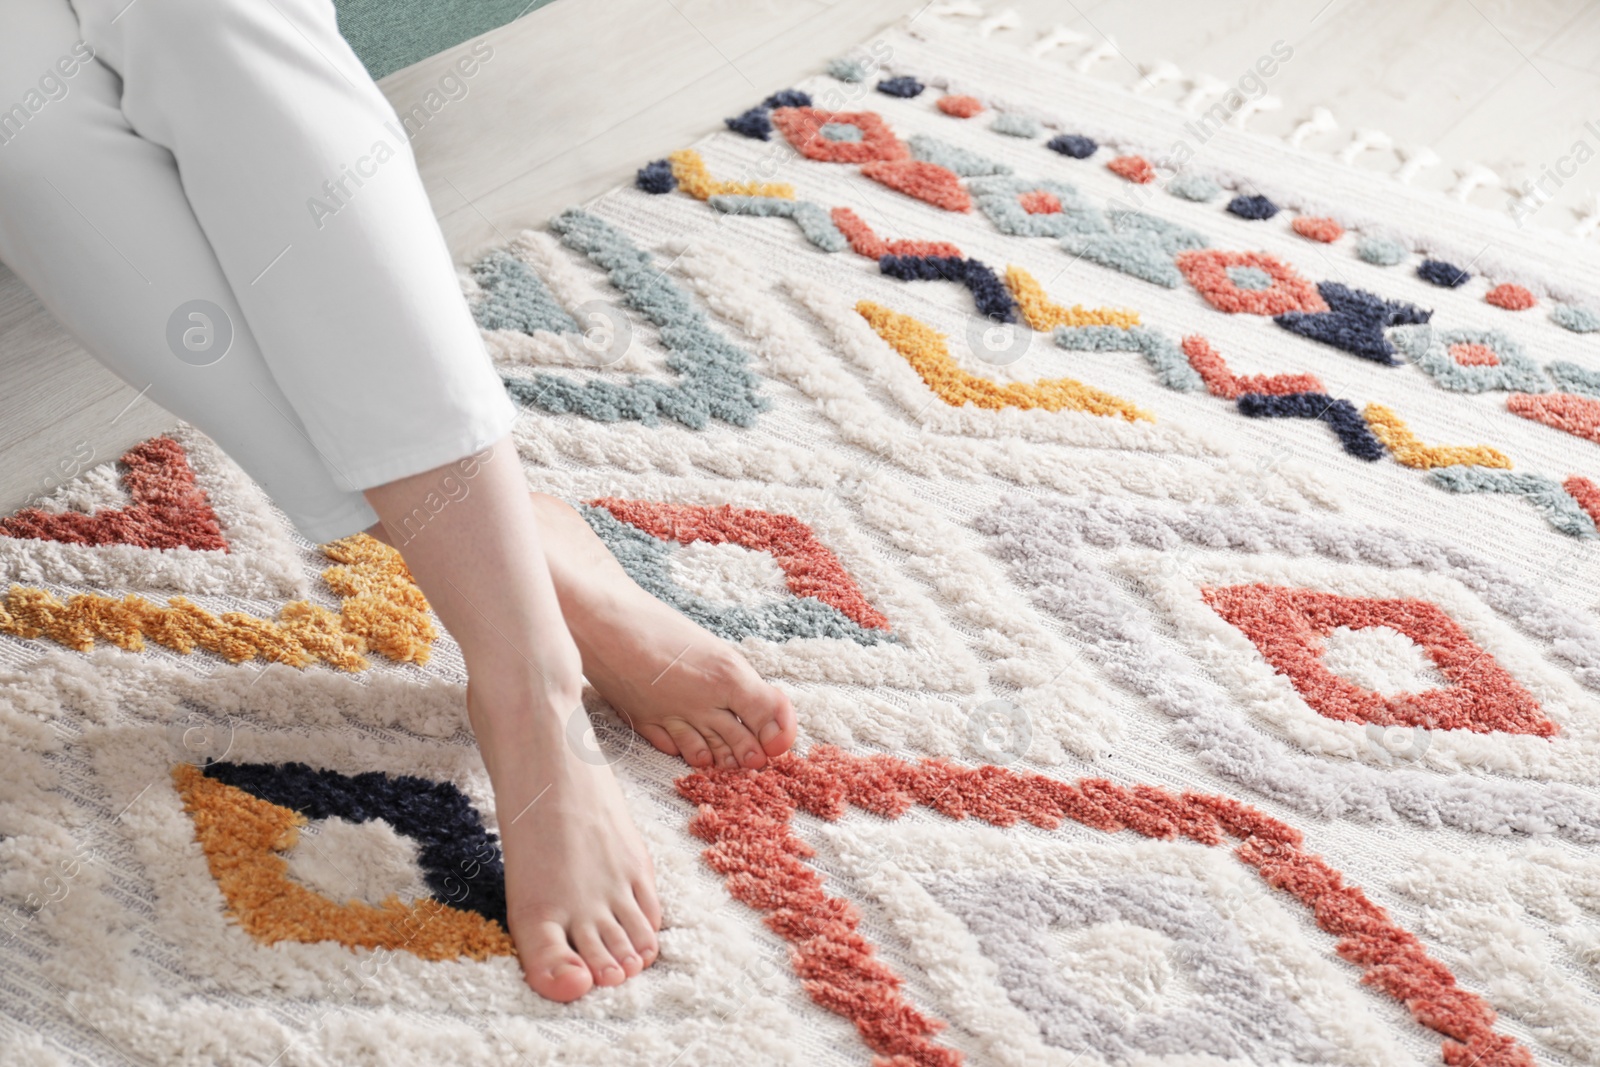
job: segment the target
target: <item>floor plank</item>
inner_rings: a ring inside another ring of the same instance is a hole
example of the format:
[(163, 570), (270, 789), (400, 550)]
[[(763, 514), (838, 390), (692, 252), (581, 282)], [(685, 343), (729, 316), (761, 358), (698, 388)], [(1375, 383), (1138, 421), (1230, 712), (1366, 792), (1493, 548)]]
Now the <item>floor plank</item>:
[[(505, 52), (549, 51), (555, 37), (586, 40), (583, 55), (602, 58), (528, 64), (521, 80), (486, 84), (471, 109), (452, 115), (435, 140), (418, 139), (417, 156), (452, 248), (461, 256), (630, 179), (639, 166), (721, 126), (721, 117), (738, 113), (898, 18), (905, 2), (875, 2), (836, 5), (755, 0), (737, 6), (716, 0), (610, 0), (617, 17), (595, 27), (580, 5), (554, 5), (539, 14), (552, 17), (536, 28), (532, 18), (499, 31)], [(497, 138), (492, 179), (457, 177), (464, 160), (479, 157), (486, 127), (516, 122), (523, 135)]]
[[(719, 127), (722, 116), (735, 114), (896, 19), (925, 8), (927, 0), (607, 0), (606, 17), (598, 20), (592, 4), (565, 0), (479, 37), (494, 52), (467, 81), (467, 93), (427, 115), (411, 143), (451, 249), (459, 258), (630, 178), (636, 167)], [(1091, 45), (1111, 38), (1118, 50), (1093, 70), (1094, 76), (1130, 84), (1157, 60), (1172, 60), (1190, 77), (1205, 73), (1233, 82), (1279, 39), (1296, 50), (1268, 87), (1285, 105), (1252, 121), (1262, 133), (1286, 133), (1317, 105), (1331, 108), (1342, 131), (1308, 140), (1307, 148), (1334, 152), (1356, 128), (1384, 129), (1399, 146), (1430, 145), (1450, 164), (1423, 173), (1417, 184), (1447, 189), (1456, 181), (1454, 165), (1475, 161), (1491, 166), (1512, 183), (1536, 177), (1581, 140), (1600, 151), (1600, 92), (1600, 7), (1580, 0), (1253, 0), (1223, 8), (1170, 0), (1009, 0), (1028, 25), (999, 35), (1027, 42), (1057, 24), (1076, 30)], [(171, 424), (171, 417), (100, 368), (55, 324), (15, 277), (0, 267), (0, 513), (16, 508), (86, 451), (102, 459)], [(380, 85), (400, 113), (410, 113), (475, 42), (469, 42), (384, 78)], [(1600, 162), (1589, 161), (1531, 221), (1569, 229), (1600, 186)], [(1372, 152), (1360, 165), (1391, 169), (1400, 162), (1394, 152)], [(1506, 190), (1486, 188), (1474, 198), (1493, 207), (1505, 204)], [(1051, 60), (1070, 64), (1082, 47), (1058, 49)], [(1178, 83), (1149, 94), (1173, 100), (1186, 89)]]

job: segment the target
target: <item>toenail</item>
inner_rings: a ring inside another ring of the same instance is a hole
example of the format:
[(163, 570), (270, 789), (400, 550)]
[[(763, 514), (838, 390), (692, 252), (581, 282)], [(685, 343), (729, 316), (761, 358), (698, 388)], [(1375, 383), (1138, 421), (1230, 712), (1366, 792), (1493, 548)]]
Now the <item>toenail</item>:
[(758, 735), (760, 741), (763, 747), (770, 745), (782, 733), (781, 728), (777, 721), (773, 720), (762, 727)]
[(760, 765), (763, 761), (763, 756), (754, 750), (745, 754), (744, 761), (747, 766), (754, 767)]

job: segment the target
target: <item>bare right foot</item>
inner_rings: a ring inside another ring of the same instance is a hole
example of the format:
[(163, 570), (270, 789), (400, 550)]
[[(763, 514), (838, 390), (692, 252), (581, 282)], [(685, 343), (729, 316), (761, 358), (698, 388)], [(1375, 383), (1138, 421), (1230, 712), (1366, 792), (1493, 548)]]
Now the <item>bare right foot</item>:
[[(757, 769), (791, 748), (797, 735), (796, 715), (787, 695), (761, 678), (732, 643), (707, 631), (636, 584), (578, 512), (559, 498), (531, 493), (548, 569), (563, 615), (563, 620), (580, 652), (583, 673), (598, 692), (654, 747), (700, 768)], [(380, 523), (366, 532), (393, 545)]]
[(545, 544), (550, 572), (567, 624), (581, 654), (583, 672), (595, 689), (653, 746), (694, 766), (757, 769), (793, 746), (797, 730), (796, 715), (787, 695), (761, 678), (733, 645), (713, 634), (636, 584), (576, 510), (557, 498), (535, 493), (532, 497)]
[(656, 960), (661, 913), (652, 864), (609, 767), (581, 760), (565, 739), (565, 719), (580, 702), (575, 695), (567, 705), (523, 692), (518, 699), (503, 691), (492, 698), (475, 683), (468, 690), (469, 711), (493, 785), (504, 858), (509, 928), (528, 984), (542, 997), (559, 1002), (572, 1002), (595, 986), (614, 986), (638, 974)]

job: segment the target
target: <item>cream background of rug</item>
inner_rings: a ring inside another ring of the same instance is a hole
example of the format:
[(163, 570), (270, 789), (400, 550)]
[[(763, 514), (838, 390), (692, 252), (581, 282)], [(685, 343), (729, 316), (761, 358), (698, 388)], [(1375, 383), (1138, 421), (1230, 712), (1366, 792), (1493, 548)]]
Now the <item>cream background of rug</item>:
[[(747, 974), (744, 959), (781, 958), (781, 950), (752, 915), (727, 899), (717, 881), (697, 859), (699, 844), (682, 834), (683, 808), (666, 783), (682, 769), (666, 758), (637, 749), (626, 754), (626, 773), (644, 786), (646, 822), (673, 875), (672, 892), (716, 902), (705, 910), (706, 923), (678, 941), (683, 955), (642, 982), (594, 998), (575, 1011), (617, 1013), (606, 1021), (588, 1017), (547, 1035), (552, 1024), (542, 1023), (540, 1032), (507, 1030), (511, 1040), (478, 1034), (465, 1041), (456, 1038), (470, 1028), (458, 1020), (438, 1017), (423, 1020), (400, 1012), (345, 1021), (365, 1039), (379, 1046), (404, 1030), (408, 1050), (420, 1060), (430, 1052), (420, 1043), (425, 1037), (452, 1042), (462, 1060), (475, 1054), (482, 1063), (504, 1048), (541, 1050), (561, 1040), (573, 1046), (573, 1056), (557, 1061), (581, 1063), (586, 1049), (595, 1062), (665, 1063), (684, 1048), (697, 1027), (725, 1045), (708, 1052), (697, 1047), (680, 1062), (715, 1063), (786, 1062), (820, 1064), (861, 1062), (861, 1048), (845, 1024), (793, 995), (787, 974), (771, 974), (773, 994), (740, 1002), (737, 996), (725, 996), (708, 1003), (696, 998), (704, 988), (740, 993)], [(1368, 479), (1359, 482), (1321, 425), (1255, 424), (1235, 417), (1215, 398), (1171, 393), (1156, 383), (1138, 358), (1122, 354), (1074, 357), (1054, 350), (1034, 353), (1035, 359), (1060, 367), (1078, 359), (1093, 362), (1093, 380), (1157, 409), (1176, 423), (1214, 424), (1227, 429), (1239, 456), (1268, 455), (1271, 444), (1292, 438), (1301, 457), (1341, 487), (1348, 506), (1343, 520), (1407, 520), (1463, 543), (1482, 543), (1485, 528), (1516, 547), (1487, 546), (1500, 560), (1512, 556), (1531, 573), (1549, 572), (1548, 561), (1571, 550), (1571, 543), (1548, 531), (1521, 501), (1461, 501), (1419, 485), (1420, 475), (1386, 463), (1362, 472)], [(594, 206), (594, 210), (620, 226), (642, 246), (655, 250), (672, 242), (715, 233), (714, 243), (733, 246), (761, 265), (766, 297), (787, 299), (775, 286), (780, 274), (810, 275), (851, 296), (863, 295), (914, 313), (946, 331), (959, 332), (972, 304), (963, 290), (930, 284), (918, 286), (884, 280), (869, 261), (849, 255), (826, 257), (803, 243), (791, 225), (777, 220), (733, 219), (723, 229), (706, 206), (682, 195), (653, 198), (625, 188)], [(182, 707), (159, 708), (160, 701), (186, 689), (214, 700), (230, 691), (249, 691), (237, 707), (242, 729), (278, 728), (286, 714), (302, 715), (308, 707), (332, 719), (342, 713), (376, 733), (405, 725), (387, 719), (399, 702), (382, 700), (383, 675), (398, 685), (431, 676), (437, 696), (444, 697), (461, 678), (442, 641), (439, 657), (425, 669), (399, 671), (380, 664), (370, 678), (350, 679), (326, 673), (297, 674), (278, 668), (261, 678), (251, 667), (219, 669), (212, 678), (185, 679), (176, 666), (154, 686), (142, 671), (128, 680), (145, 693), (141, 701), (120, 693), (99, 702), (96, 712), (116, 727), (138, 717), (160, 722), (182, 714)], [(1524, 859), (1515, 843), (1449, 829), (1425, 832), (1407, 823), (1382, 826), (1351, 820), (1318, 820), (1273, 801), (1256, 801), (1261, 808), (1311, 830), (1313, 847), (1323, 852), (1409, 927), (1420, 927), (1440, 910), (1429, 904), (1430, 885), (1417, 881), (1396, 889), (1421, 841), (1490, 869), (1508, 868)], [(916, 480), (891, 465), (879, 472), (881, 485), (861, 483), (861, 500), (847, 502), (859, 510), (861, 532), (921, 589), (939, 589), (947, 602), (960, 603), (945, 590), (959, 587), (937, 567), (958, 552), (978, 556), (986, 541), (964, 522), (993, 504), (995, 488), (1005, 488), (1002, 478), (982, 477), (963, 482), (921, 479), (937, 487), (937, 505), (926, 505), (939, 521), (915, 547), (883, 521), (885, 511), (910, 526), (920, 521), (920, 512), (903, 504)], [(575, 481), (574, 467), (598, 468), (583, 475), (664, 491), (701, 475), (687, 469), (665, 429), (623, 436), (619, 429), (569, 418), (524, 421), (523, 435), (540, 441), (519, 442), (538, 482), (549, 485)], [(975, 255), (990, 263), (1021, 262), (1044, 281), (1066, 259), (1053, 243), (1001, 237), (985, 220), (936, 216), (925, 207), (862, 183), (850, 169), (800, 165), (805, 188), (824, 202), (858, 202), (875, 225), (881, 216), (889, 233), (922, 235), (934, 224)], [(1198, 307), (1198, 298), (1188, 289), (1160, 290), (1087, 266), (1052, 281), (1053, 295), (1070, 294), (1091, 303), (1137, 303), (1153, 325), (1174, 334), (1191, 322), (1201, 324), (1239, 371), (1279, 370), (1272, 357), (1279, 332), (1268, 323), (1220, 315)], [(1316, 367), (1335, 393), (1371, 397), (1375, 380), (1398, 395), (1395, 401), (1427, 439), (1462, 439), (1481, 425), (1516, 444), (1519, 461), (1535, 469), (1550, 469), (1559, 460), (1557, 439), (1531, 424), (1525, 426), (1484, 405), (1448, 404), (1449, 412), (1471, 410), (1470, 424), (1423, 423), (1418, 411), (1446, 410), (1437, 388), (1416, 371), (1380, 369), (1337, 353), (1317, 351)], [(1066, 777), (1098, 772), (1124, 781), (1150, 781), (1236, 795), (1239, 788), (1217, 774), (1197, 768), (1193, 755), (1171, 743), (1170, 722), (1141, 699), (1119, 690), (1105, 697), (1109, 718), (1125, 724), (1127, 737), (1093, 763), (1069, 753), (1050, 772)], [(1073, 177), (1097, 202), (1117, 189), (1117, 180), (1102, 169), (1065, 160), (1043, 151), (1037, 142), (1012, 141), (975, 126), (957, 128), (952, 120), (931, 112), (927, 100), (907, 102), (872, 98), (898, 132), (911, 133), (925, 126), (991, 155), (1007, 157), (1023, 173)], [(936, 991), (911, 969), (915, 959), (906, 940), (895, 932), (896, 916), (850, 888), (851, 837), (870, 840), (870, 833), (856, 834), (856, 828), (873, 826), (867, 815), (853, 811), (842, 824), (845, 833), (829, 833), (813, 819), (797, 818), (798, 833), (819, 846), (818, 868), (867, 905), (864, 928), (894, 966), (911, 976), (913, 996), (920, 1003), (937, 1003)], [(835, 461), (852, 456), (811, 411), (810, 397), (775, 377), (765, 387), (777, 402), (760, 436), (746, 435), (742, 450), (729, 447), (719, 459), (725, 464), (775, 462), (773, 442), (794, 449), (803, 441), (817, 442), (817, 451)], [(1279, 225), (1258, 226), (1225, 216), (1215, 204), (1202, 208), (1165, 197), (1152, 210), (1205, 230), (1219, 246), (1239, 247), (1246, 239), (1314, 271), (1304, 244)], [(1560, 962), (1536, 969), (1536, 977), (1567, 982), (1587, 1004), (1593, 1001), (1593, 977), (1582, 969), (1581, 945), (1559, 940), (1566, 933), (1593, 938), (1593, 920), (1540, 916), (1525, 918), (1513, 910), (1504, 921), (1529, 932), (1530, 951), (1552, 951)], [(59, 676), (36, 670), (13, 681), (17, 688), (34, 687), (42, 694), (75, 693), (75, 705), (95, 704), (96, 684), (112, 675), (109, 665), (122, 655), (105, 650), (95, 659), (58, 651)], [(1299, 183), (1296, 190), (1326, 189), (1329, 172), (1266, 143), (1243, 137), (1217, 142), (1238, 151), (1237, 169)], [(1168, 118), (1138, 108), (1116, 88), (1085, 83), (1061, 92), (1076, 100), (1103, 101), (1105, 125), (1123, 124), (1122, 136), (1155, 138)], [(137, 782), (96, 793), (93, 769), (82, 765), (90, 741), (54, 764), (70, 787), (93, 800), (84, 818), (101, 814), (114, 818), (125, 803), (138, 802)], [(1423, 1062), (1433, 1062), (1438, 1040), (1407, 1023), (1400, 1008), (1357, 986), (1349, 968), (1329, 963), (1349, 981), (1349, 991), (1398, 1034), (1405, 1051)], [(1383, 272), (1355, 261), (1344, 247), (1328, 250), (1329, 261), (1350, 274), (1353, 282), (1419, 301), (1427, 290), (1400, 269)], [(670, 991), (683, 990), (684, 1016), (674, 1015), (666, 1049), (653, 1019), (630, 1030), (629, 1014), (671, 982)], [(967, 74), (995, 93), (1025, 93), (1027, 72), (1003, 57), (971, 60)], [(1539, 317), (1520, 321), (1519, 336), (1536, 336), (1549, 357), (1571, 353), (1593, 365), (1592, 350)], [(725, 173), (756, 155), (764, 146), (725, 134), (703, 148), (714, 173)], [(943, 42), (897, 44), (897, 54), (920, 70), (939, 66), (941, 48), (961, 49), (963, 37)], [(1441, 308), (1472, 323), (1501, 314), (1464, 292), (1438, 295)], [(632, 449), (628, 473), (619, 473), (583, 455), (581, 450), (606, 438)], [(1498, 961), (1474, 965), (1474, 938), (1463, 938), (1458, 949), (1441, 934), (1449, 952), (1444, 961), (1461, 969), (1479, 965), (1474, 987), (1490, 985), (1484, 974)], [(1459, 241), (1471, 234), (1471, 222), (1419, 193), (1418, 205), (1434, 204), (1438, 231)], [(1024, 604), (1013, 609), (990, 598), (980, 606), (1015, 611), (1014, 628), (1037, 627), (1053, 633), (1059, 621)], [(897, 827), (908, 841), (916, 831), (947, 838), (951, 829), (929, 812), (909, 812)], [(1566, 581), (1550, 592), (1577, 613), (1591, 607), (1594, 589)], [(48, 913), (46, 922), (65, 924), (103, 899), (86, 891), (67, 898), (65, 910)], [(1306, 942), (1331, 962), (1330, 939), (1311, 927), (1303, 912), (1286, 910)], [(1376, 178), (1347, 182), (1350, 197), (1382, 199), (1390, 188)], [(946, 740), (928, 731), (895, 748), (904, 751), (940, 751)], [(464, 747), (466, 738), (451, 732), (448, 720), (433, 719), (427, 738)], [(284, 1005), (274, 1001), (241, 1024), (283, 1025), (270, 1017)], [(1475, 918), (1464, 894), (1445, 894), (1465, 925)], [(1073, 684), (1094, 680), (1095, 671), (1079, 662), (1064, 674)], [(741, 437), (725, 427), (714, 427), (700, 435), (716, 445)], [(1579, 862), (1578, 848), (1558, 839), (1549, 845), (1564, 861)], [(973, 626), (966, 640), (995, 656), (992, 639)], [(784, 1043), (778, 1056), (750, 1047), (774, 1033)], [(139, 883), (132, 890), (106, 888), (103, 903), (137, 898)], [(673, 270), (678, 284), (690, 285), (692, 261), (687, 256)], [(1026, 360), (1008, 371), (1017, 378), (1042, 373), (1044, 368)], [(218, 1012), (201, 1022), (202, 1033), (215, 1033), (213, 1019), (228, 1021), (233, 1013)], [(1092, 840), (1095, 832), (1068, 826), (1061, 838)], [(1527, 1040), (1529, 1027), (1513, 1018), (1505, 1030)], [(36, 789), (28, 797), (44, 806), (60, 795)], [(1541, 255), (1542, 240), (1519, 238), (1534, 259)], [(350, 1062), (344, 1047), (328, 1047), (329, 1061)], [(351, 692), (342, 699), (305, 699), (307, 694)], [(951, 1042), (975, 1052), (971, 1038), (954, 1033)], [(739, 1026), (720, 1025), (724, 1009), (737, 1014)], [(184, 673), (197, 672), (209, 664), (195, 660), (181, 665)], [(34, 730), (41, 744), (54, 743), (46, 726)], [(816, 477), (820, 462), (807, 465), (796, 477)], [(598, 272), (588, 264), (576, 264), (598, 286)], [(1582, 1063), (1576, 1056), (1550, 1057), (1552, 1063)], [(1037, 832), (1020, 826), (1014, 836), (1028, 839)], [(80, 972), (77, 977), (92, 988), (94, 973)], [(1379, 203), (1371, 210), (1398, 211), (1392, 204)], [(736, 326), (723, 320), (718, 327), (734, 335)], [(1524, 993), (1532, 1000), (1539, 991), (1529, 983)], [(1001, 581), (994, 584), (999, 592), (1016, 591)], [(1488, 511), (1499, 517), (1493, 524), (1481, 518)], [(617, 1041), (620, 1052), (604, 1047), (607, 1040)], [(135, 805), (132, 817), (150, 814)], [(725, 240), (727, 232), (737, 232), (739, 241)], [(884, 698), (900, 700), (904, 694), (889, 692)], [(1434, 225), (1434, 219), (1419, 219), (1418, 225)], [(869, 716), (858, 709), (856, 722)]]
[[(497, 50), (467, 94), (434, 116), (413, 144), (450, 246), (462, 257), (627, 179), (637, 166), (713, 129), (718, 115), (736, 113), (894, 20), (926, 8), (925, 0), (747, 0), (604, 0), (604, 18), (585, 0), (552, 4), (483, 36)], [(1254, 129), (1284, 134), (1318, 105), (1331, 108), (1342, 129), (1306, 139), (1311, 150), (1337, 152), (1353, 129), (1381, 128), (1400, 146), (1432, 145), (1448, 164), (1421, 173), (1419, 186), (1444, 189), (1454, 183), (1453, 165), (1477, 160), (1518, 182), (1567, 152), (1587, 120), (1600, 120), (1600, 7), (1577, 0), (1437, 0), (1401, 5), (1375, 0), (1254, 0), (1225, 8), (1167, 0), (1020, 0), (990, 8), (1016, 10), (1020, 27), (996, 31), (1001, 40), (1029, 41), (1056, 24), (1084, 37), (1050, 57), (1066, 66), (1088, 47), (1114, 42), (1091, 73), (1111, 83), (1135, 83), (1143, 68), (1170, 59), (1190, 77), (1204, 73), (1232, 81), (1279, 37), (1295, 45), (1298, 56), (1269, 87), (1286, 105), (1255, 119)], [(41, 490), (55, 466), (87, 444), (101, 461), (174, 423), (172, 417), (94, 363), (7, 269), (0, 265), (0, 510), (10, 511)], [(380, 83), (398, 110), (407, 110), (446, 72), (467, 43), (388, 76)], [(1569, 229), (1574, 208), (1600, 188), (1600, 160), (1592, 161), (1533, 222)], [(1399, 164), (1393, 151), (1371, 152), (1360, 163), (1387, 172)], [(1152, 97), (1176, 98), (1185, 88), (1175, 81), (1150, 90)], [(1484, 188), (1474, 200), (1498, 209), (1505, 193)]]

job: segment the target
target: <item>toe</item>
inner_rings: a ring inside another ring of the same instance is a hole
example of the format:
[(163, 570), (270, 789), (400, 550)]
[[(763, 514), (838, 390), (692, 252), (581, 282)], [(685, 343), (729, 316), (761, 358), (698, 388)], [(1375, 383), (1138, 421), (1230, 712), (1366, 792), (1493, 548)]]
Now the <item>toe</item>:
[(729, 701), (729, 707), (755, 737), (765, 755), (775, 757), (789, 750), (796, 738), (796, 715), (787, 694), (763, 680), (747, 665), (745, 671), (741, 672), (741, 681)]
[(685, 762), (697, 768), (711, 768), (714, 764), (711, 751), (702, 735), (689, 724), (681, 719), (667, 719), (662, 726), (668, 733)]
[(626, 979), (627, 973), (607, 947), (598, 929), (593, 925), (583, 925), (572, 930), (572, 941), (582, 959), (588, 966), (596, 985), (604, 987), (618, 985)]
[(632, 978), (641, 972), (645, 965), (642, 956), (636, 951), (629, 935), (619, 921), (601, 923), (598, 929), (602, 940), (612, 957), (620, 963), (627, 978)]
[(537, 926), (529, 944), (518, 946), (526, 981), (537, 994), (551, 1000), (564, 1003), (578, 999), (592, 988), (594, 981), (590, 967), (570, 946), (565, 930), (558, 923), (544, 922)]
[(701, 734), (708, 746), (716, 767), (725, 770), (737, 770), (740, 765), (737, 757), (732, 747), (717, 731), (707, 728), (702, 728)]
[[(729, 711), (718, 710), (707, 717), (701, 725), (702, 732), (714, 732), (725, 747), (731, 750), (738, 766), (754, 769), (764, 766), (768, 760), (755, 735), (739, 718)], [(712, 743), (713, 752), (717, 750), (717, 745)]]
[(656, 931), (659, 921), (659, 907), (654, 904), (654, 893), (650, 892), (651, 906), (656, 908), (653, 912), (648, 909), (636, 890), (633, 898), (614, 907), (613, 913), (625, 932), (631, 946), (646, 967), (655, 961), (659, 953), (659, 946)]
[(669, 755), (678, 756), (682, 754), (679, 747), (673, 739), (669, 731), (662, 726), (651, 723), (639, 723), (636, 728), (638, 733), (646, 739), (652, 746)]

